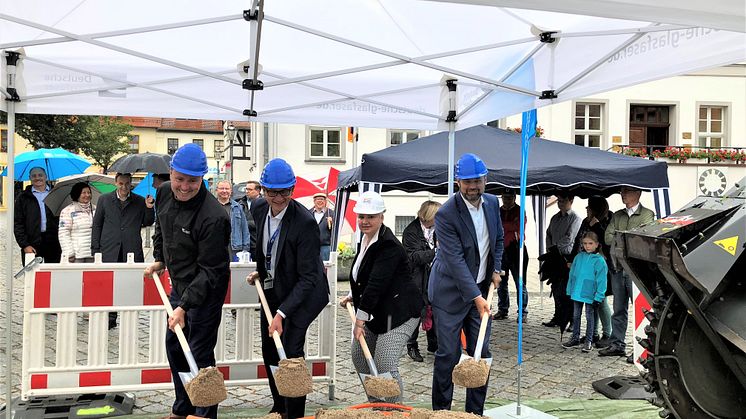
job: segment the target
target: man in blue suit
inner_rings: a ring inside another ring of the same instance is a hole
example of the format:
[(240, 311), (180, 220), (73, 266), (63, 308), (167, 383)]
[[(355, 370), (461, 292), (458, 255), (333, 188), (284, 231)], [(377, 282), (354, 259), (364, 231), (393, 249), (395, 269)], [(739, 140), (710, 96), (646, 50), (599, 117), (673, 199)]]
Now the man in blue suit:
[[(435, 228), (438, 239), (438, 245), (429, 280), (428, 295), (432, 304), (435, 327), (439, 345), (435, 355), (432, 391), (432, 410), (450, 409), (453, 395), (452, 371), (459, 361), (461, 353), (460, 333), (463, 328), (466, 338), (468, 355), (473, 356), (475, 349), (480, 350), (482, 359), (490, 357), (489, 347), (490, 323), (487, 328), (486, 337), (483, 348), (475, 348), (482, 314), (491, 312), (486, 297), (491, 282), (497, 287), (501, 279), (501, 263), (503, 251), (503, 233), (498, 200), (494, 195), (484, 194), (488, 170), (482, 160), (474, 154), (466, 153), (457, 162), (455, 174), (460, 190), (442, 206), (435, 216)], [(487, 384), (481, 387), (467, 390), (465, 408), (466, 412), (483, 415)]]

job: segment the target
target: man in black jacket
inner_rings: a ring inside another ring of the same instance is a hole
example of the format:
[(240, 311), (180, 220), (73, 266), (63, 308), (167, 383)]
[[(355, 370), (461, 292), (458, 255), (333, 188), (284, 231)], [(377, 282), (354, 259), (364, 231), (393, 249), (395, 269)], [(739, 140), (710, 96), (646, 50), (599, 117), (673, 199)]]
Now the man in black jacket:
[[(428, 281), (431, 266), (436, 254), (435, 215), (441, 204), (437, 202), (429, 200), (422, 203), (416, 217), (404, 230), (402, 236), (402, 243), (407, 253), (412, 271), (412, 278), (419, 289), (426, 307), (430, 303), (427, 297)], [(415, 329), (407, 343), (407, 353), (415, 362), (424, 362), (423, 358), (420, 352), (418, 343), (419, 325)], [(430, 315), (429, 327), (426, 331), (428, 352), (434, 353), (437, 349), (437, 339), (435, 329), (432, 324), (432, 315)], [(427, 311), (421, 317), (424, 324)]]
[(246, 182), (245, 191), (245, 195), (236, 201), (243, 207), (244, 212), (245, 212), (249, 227), (250, 241), (250, 251), (251, 259), (255, 261), (256, 241), (256, 226), (252, 212), (253, 204), (257, 199), (261, 198), (261, 184), (257, 181), (251, 180)]
[[(141, 236), (141, 228), (152, 225), (154, 221), (154, 200), (150, 196), (146, 199), (131, 192), (131, 175), (127, 173), (117, 173), (115, 178), (116, 186), (115, 190), (100, 197), (97, 204), (93, 220), (91, 236), (91, 248), (92, 254), (101, 253), (103, 262), (127, 262), (127, 253), (134, 253), (134, 262), (144, 262), (144, 255)], [(109, 312), (109, 329), (116, 327), (117, 312)]]
[(58, 237), (58, 217), (43, 203), (50, 190), (47, 181), (46, 171), (40, 167), (33, 167), (30, 172), (30, 178), (31, 184), (16, 198), (14, 214), (14, 234), (17, 242), (21, 249), (22, 262), (25, 266), (25, 254), (34, 254), (38, 257), (42, 257), (46, 263), (60, 263), (61, 250)]
[(306, 332), (309, 326), (329, 301), (329, 289), (319, 254), (320, 244), (318, 228), (314, 218), (304, 206), (291, 198), (296, 180), (291, 167), (284, 160), (277, 158), (267, 163), (260, 177), (266, 200), (256, 200), (252, 206), (252, 212), (257, 226), (257, 242), (256, 259), (258, 272), (254, 272), (246, 279), (252, 286), (256, 280), (262, 281), (270, 311), (275, 313), (268, 328), (263, 326), (268, 322), (262, 310), (261, 317), (262, 354), (274, 403), (271, 411), (292, 419), (305, 416), (305, 397), (287, 398), (279, 395), (269, 365), (278, 365), (279, 357), (271, 337), (275, 330), (280, 334), (288, 358), (303, 357)]
[(229, 286), (230, 274), (229, 260), (230, 220), (219, 203), (204, 187), (202, 177), (207, 171), (206, 155), (197, 145), (189, 143), (177, 150), (171, 162), (171, 181), (165, 183), (158, 189), (156, 206), (157, 210), (157, 219), (153, 241), (153, 253), (155, 262), (144, 271), (148, 277), (167, 268), (172, 285), (170, 301), (175, 313), (167, 319), (169, 329), (166, 334), (167, 355), (172, 372), (176, 398), (172, 408), (171, 419), (180, 419), (190, 415), (207, 418), (217, 418), (217, 406), (194, 408), (178, 375), (179, 371), (188, 371), (189, 367), (173, 330), (176, 324), (182, 326), (198, 368), (215, 366), (214, 350), (217, 340), (217, 334), (222, 315), (222, 306)]
[(328, 208), (327, 199), (327, 194), (320, 192), (313, 195), (313, 207), (309, 210), (314, 217), (318, 225), (320, 240), (320, 255), (323, 261), (328, 260), (330, 255), (331, 231), (332, 231), (335, 214), (333, 209)]

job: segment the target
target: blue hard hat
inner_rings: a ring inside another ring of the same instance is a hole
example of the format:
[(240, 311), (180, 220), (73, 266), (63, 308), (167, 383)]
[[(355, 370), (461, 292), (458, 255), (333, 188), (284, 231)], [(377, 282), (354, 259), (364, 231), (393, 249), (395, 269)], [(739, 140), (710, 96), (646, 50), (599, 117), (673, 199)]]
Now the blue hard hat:
[(178, 148), (171, 160), (170, 165), (171, 169), (189, 176), (202, 176), (206, 174), (208, 170), (208, 167), (205, 153), (197, 144), (189, 143)]
[(264, 188), (271, 189), (279, 189), (290, 188), (296, 184), (296, 178), (291, 166), (284, 160), (280, 158), (271, 159), (265, 166), (260, 177), (260, 183)]
[(488, 169), (482, 160), (476, 155), (472, 153), (466, 153), (460, 157), (456, 164), (455, 173), (455, 177), (458, 179), (472, 179), (482, 177), (488, 175)]

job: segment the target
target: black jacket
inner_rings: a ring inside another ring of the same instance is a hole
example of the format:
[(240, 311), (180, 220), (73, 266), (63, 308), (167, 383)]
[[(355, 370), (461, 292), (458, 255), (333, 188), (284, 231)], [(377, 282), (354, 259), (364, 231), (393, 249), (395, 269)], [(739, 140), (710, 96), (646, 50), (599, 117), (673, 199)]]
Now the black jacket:
[[(331, 233), (333, 226), (330, 229), (327, 219), (329, 217), (335, 218), (335, 214), (334, 210), (327, 208), (324, 215), (321, 220), (317, 223), (319, 231), (320, 239), (320, 244), (326, 246), (330, 245), (331, 239)], [(309, 210), (310, 214), (315, 218), (315, 210), (313, 206)]]
[[(32, 191), (32, 186), (30, 185), (16, 198), (14, 213), (14, 235), (19, 246), (22, 250), (25, 246), (39, 247), (42, 240), (41, 231), (41, 214), (38, 202)], [(46, 232), (57, 240), (58, 234), (58, 227), (59, 219), (45, 204), (46, 220)], [(59, 248), (59, 242), (55, 245)]]
[[(102, 262), (125, 262), (127, 253), (134, 253), (134, 262), (144, 262), (144, 256), (141, 235), (141, 228), (154, 224), (155, 214), (153, 208), (147, 208), (143, 197), (133, 193), (124, 201), (124, 207), (120, 206), (116, 190), (109, 193), (101, 195), (97, 203), (92, 227), (91, 246), (92, 253), (102, 253)], [(123, 260), (119, 260), (120, 247), (122, 251)]]
[(202, 305), (211, 293), (217, 293), (224, 299), (230, 280), (230, 220), (225, 211), (215, 197), (208, 193), (203, 184), (197, 195), (189, 201), (179, 201), (175, 199), (169, 182), (165, 182), (159, 187), (156, 200), (157, 219), (153, 241), (153, 253), (155, 261), (165, 262), (173, 286), (180, 298), (179, 306), (186, 310)]
[[(384, 333), (399, 326), (411, 318), (419, 318), (423, 303), (420, 293), (412, 279), (406, 251), (390, 229), (382, 225), (378, 234), (378, 240), (369, 247), (360, 265), (357, 276), (357, 280), (353, 280), (350, 273), (350, 286), (355, 307), (373, 316), (372, 320), (367, 322), (366, 326), (373, 332), (379, 334)], [(359, 248), (355, 261), (360, 253)]]
[[(300, 328), (307, 328), (329, 302), (329, 287), (320, 256), (320, 245), (317, 225), (313, 217), (304, 206), (291, 199), (281, 223), (277, 247), (277, 259), (275, 264), (273, 296), (279, 304), (278, 308)], [(263, 242), (270, 205), (263, 199), (256, 199), (252, 204), (252, 212), (256, 225), (257, 236), (256, 257), (257, 269), (263, 282), (267, 277)]]
[[(422, 295), (425, 304), (430, 304), (427, 298), (428, 282), (431, 268), (431, 264), (435, 256), (435, 249), (431, 249), (423, 234), (423, 232), (419, 218), (415, 218), (404, 230), (402, 236), (402, 243), (408, 256), (412, 272), (412, 278)], [(435, 233), (433, 233), (433, 240), (435, 240)]]
[(250, 238), (250, 252), (252, 260), (256, 260), (255, 254), (256, 250), (256, 226), (254, 218), (251, 211), (253, 210), (253, 201), (252, 204), (252, 208), (249, 207), (248, 198), (249, 197), (245, 196), (237, 201), (242, 207), (247, 218)]

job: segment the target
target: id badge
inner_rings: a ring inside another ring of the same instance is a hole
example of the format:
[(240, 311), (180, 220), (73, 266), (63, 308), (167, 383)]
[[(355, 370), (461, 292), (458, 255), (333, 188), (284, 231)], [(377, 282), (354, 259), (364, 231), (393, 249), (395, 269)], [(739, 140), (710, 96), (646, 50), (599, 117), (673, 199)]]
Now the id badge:
[(274, 280), (271, 275), (271, 274), (268, 273), (268, 275), (267, 279), (264, 280), (263, 284), (263, 288), (264, 290), (268, 290), (272, 289), (274, 284)]

